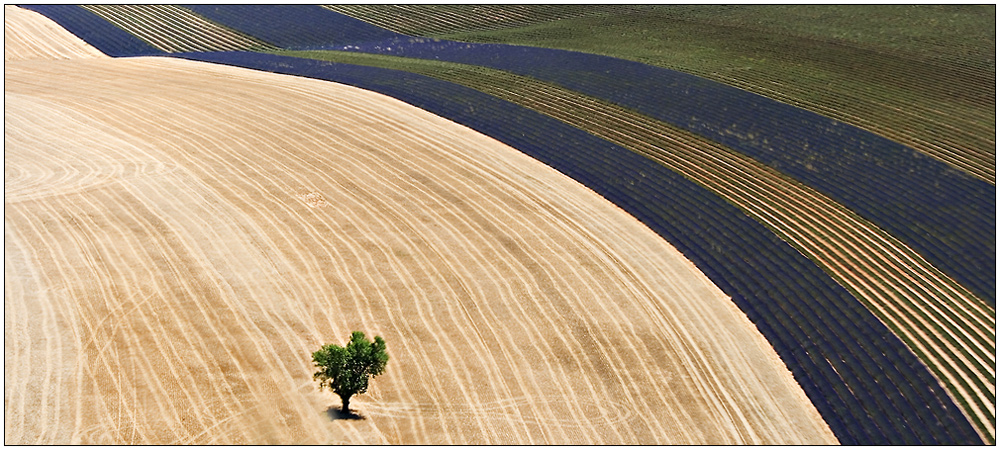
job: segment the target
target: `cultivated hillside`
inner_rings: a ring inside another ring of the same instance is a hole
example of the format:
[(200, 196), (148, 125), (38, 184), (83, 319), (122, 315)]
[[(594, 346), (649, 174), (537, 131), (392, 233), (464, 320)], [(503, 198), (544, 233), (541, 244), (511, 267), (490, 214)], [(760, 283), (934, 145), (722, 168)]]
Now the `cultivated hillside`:
[[(5, 284), (5, 444), (503, 444), (836, 443), (836, 438), (772, 347), (734, 303), (684, 255), (634, 217), (572, 179), (505, 144), (396, 99), (337, 83), (172, 58), (105, 58), (37, 14), (5, 6)], [(308, 354), (326, 342), (342, 343), (355, 328), (385, 337), (391, 358), (387, 372), (351, 404), (363, 420), (337, 420), (335, 395), (316, 390)]]

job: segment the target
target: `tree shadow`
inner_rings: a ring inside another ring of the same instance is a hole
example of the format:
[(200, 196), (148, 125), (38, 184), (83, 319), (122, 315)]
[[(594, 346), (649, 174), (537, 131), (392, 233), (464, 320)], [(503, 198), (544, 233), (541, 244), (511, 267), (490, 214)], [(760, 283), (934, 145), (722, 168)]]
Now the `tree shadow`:
[(345, 413), (340, 407), (329, 407), (326, 411), (327, 416), (332, 420), (366, 420), (366, 417), (351, 411)]

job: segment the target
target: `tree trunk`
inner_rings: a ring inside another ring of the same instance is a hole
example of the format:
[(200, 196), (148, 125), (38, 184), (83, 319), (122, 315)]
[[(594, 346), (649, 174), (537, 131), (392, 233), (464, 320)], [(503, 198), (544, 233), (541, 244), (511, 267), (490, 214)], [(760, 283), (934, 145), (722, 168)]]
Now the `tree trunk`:
[(350, 414), (349, 405), (350, 395), (341, 395), (342, 405), (342, 412), (346, 414)]

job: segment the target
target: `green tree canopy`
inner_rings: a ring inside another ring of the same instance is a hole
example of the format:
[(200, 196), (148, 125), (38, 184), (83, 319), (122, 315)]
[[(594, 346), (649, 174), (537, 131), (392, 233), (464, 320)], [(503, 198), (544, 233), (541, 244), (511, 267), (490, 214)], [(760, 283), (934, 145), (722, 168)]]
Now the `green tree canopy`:
[(323, 345), (321, 349), (313, 353), (313, 361), (320, 370), (314, 374), (314, 378), (320, 381), (319, 388), (328, 387), (342, 399), (342, 411), (349, 414), (349, 399), (355, 394), (362, 394), (367, 391), (370, 377), (380, 375), (384, 371), (389, 358), (384, 340), (379, 336), (375, 336), (374, 342), (368, 341), (362, 331), (354, 331), (347, 345), (343, 347), (333, 344)]

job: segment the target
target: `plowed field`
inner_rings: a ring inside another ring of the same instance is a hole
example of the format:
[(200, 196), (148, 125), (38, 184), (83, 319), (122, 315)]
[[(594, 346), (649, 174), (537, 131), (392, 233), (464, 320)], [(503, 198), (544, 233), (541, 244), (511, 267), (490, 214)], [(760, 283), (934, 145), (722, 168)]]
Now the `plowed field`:
[[(389, 97), (333, 83), (183, 60), (160, 58), (75, 58), (77, 49), (34, 60), (10, 55), (47, 54), (30, 47), (53, 37), (7, 41), (8, 29), (27, 30), (40, 16), (5, 14), (4, 169), (5, 444), (379, 444), (505, 444), (836, 443), (832, 434), (770, 346), (730, 300), (674, 248), (636, 220), (588, 189), (508, 146)], [(325, 342), (342, 343), (353, 329), (384, 336), (391, 358), (386, 373), (351, 403), (363, 420), (340, 420), (336, 396), (316, 390), (309, 354)]]

